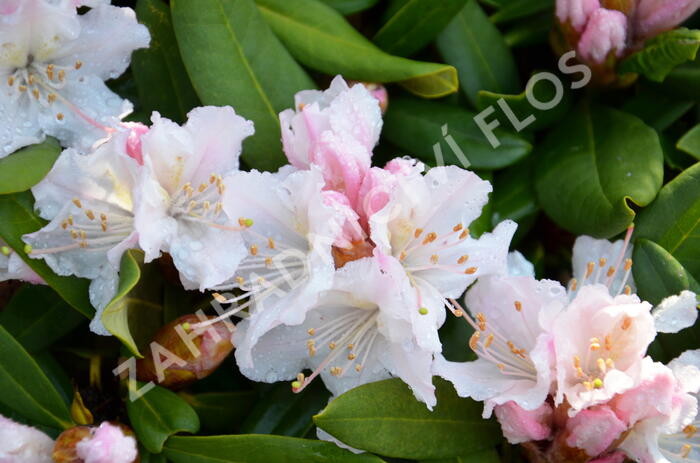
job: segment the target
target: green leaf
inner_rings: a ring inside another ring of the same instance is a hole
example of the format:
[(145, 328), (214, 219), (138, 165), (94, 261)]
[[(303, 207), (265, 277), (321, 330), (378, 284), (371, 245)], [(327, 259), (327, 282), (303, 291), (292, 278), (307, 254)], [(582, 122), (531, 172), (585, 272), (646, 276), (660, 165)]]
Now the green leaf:
[(149, 113), (156, 110), (163, 116), (180, 123), (185, 122), (188, 111), (199, 105), (199, 99), (190, 81), (181, 58), (174, 32), (169, 7), (161, 0), (138, 0), (136, 10), (139, 21), (148, 27), (151, 35), (151, 42), (149, 48), (135, 51), (133, 55), (131, 68), (139, 93), (140, 110)]
[(274, 434), (295, 437), (304, 437), (313, 426), (313, 416), (327, 404), (330, 395), (321, 382), (313, 383), (298, 395), (292, 392), (289, 383), (284, 382), (272, 385), (262, 396), (241, 426), (241, 432), (248, 434)]
[(477, 93), (482, 90), (507, 94), (515, 94), (521, 91), (517, 70), (514, 59), (500, 32), (489, 20), (475, 0), (469, 0), (467, 4), (437, 38), (436, 45), (446, 62), (457, 68), (462, 91), (472, 104), (476, 105)]
[(263, 20), (252, 0), (173, 0), (171, 4), (173, 23), (181, 54), (193, 85), (202, 102), (207, 105), (232, 105), (238, 113), (254, 122), (256, 134), (244, 142), (242, 158), (249, 166), (263, 170), (275, 170), (285, 163), (280, 138), (279, 112), (294, 105), (294, 93), (300, 90), (314, 88), (314, 84), (305, 72), (291, 57)]
[(379, 0), (321, 0), (326, 4), (331, 7), (335, 9), (340, 13), (344, 15), (348, 15), (362, 11), (370, 8), (377, 4)]
[(532, 158), (527, 158), (526, 160), (496, 174), (494, 182), (494, 190), (492, 194), (493, 212), (492, 220), (494, 226), (507, 218), (519, 223), (525, 219), (537, 213), (539, 209), (536, 198), (532, 177), (533, 173)]
[[(507, 106), (513, 113), (517, 119), (516, 124), (524, 124), (531, 115), (536, 119), (523, 130), (538, 130), (546, 128), (560, 121), (570, 110), (572, 103), (571, 92), (564, 91), (561, 101), (550, 110), (541, 110), (534, 107), (528, 100), (525, 89), (522, 93), (515, 95), (502, 94), (486, 91), (479, 91), (477, 96), (476, 105), (478, 110), (482, 111), (489, 107), (493, 107), (496, 112), (487, 120), (498, 119), (502, 128), (513, 128), (513, 123), (508, 117), (497, 101), (503, 99)], [(543, 104), (553, 103), (556, 96), (556, 91), (551, 82), (539, 82), (533, 88), (532, 98)]]
[(26, 418), (39, 424), (62, 429), (66, 429), (73, 426), (69, 409), (60, 394), (36, 362), (21, 345), (4, 327), (0, 325), (0, 351), (3, 357), (0, 363), (0, 401), (8, 407), (16, 411)]
[(75, 311), (56, 294), (50, 287), (30, 285), (25, 285), (17, 292), (9, 303), (0, 313), (0, 323), (28, 352), (35, 352), (47, 347), (79, 325), (85, 318)]
[(0, 237), (50, 286), (67, 302), (74, 308), (87, 317), (92, 318), (94, 311), (88, 297), (89, 280), (56, 275), (42, 259), (30, 259), (24, 251), (25, 244), (21, 238), (24, 234), (35, 232), (44, 226), (45, 222), (34, 214), (33, 208), (34, 202), (32, 195), (28, 192), (0, 196)]
[(149, 451), (153, 453), (160, 453), (166, 440), (171, 436), (179, 432), (198, 433), (200, 426), (198, 415), (186, 401), (173, 392), (158, 386), (155, 387), (135, 401), (127, 400), (126, 406), (130, 422), (141, 444)]
[[(460, 151), (450, 146), (450, 139), (459, 148), (472, 167), (490, 169), (502, 168), (513, 163), (527, 155), (532, 149), (531, 144), (518, 135), (498, 129), (494, 132), (501, 145), (494, 149), (486, 137), (474, 121), (475, 114), (461, 107), (438, 102), (426, 101), (413, 98), (397, 98), (391, 102), (385, 118), (383, 137), (412, 155), (431, 165), (437, 165), (435, 144), (439, 145), (438, 153), (442, 153), (444, 164), (466, 167), (460, 158)], [(448, 133), (443, 133), (446, 124)]]
[(669, 97), (651, 89), (644, 88), (638, 94), (626, 101), (622, 109), (624, 111), (639, 117), (648, 125), (660, 132), (664, 131), (691, 109), (695, 104), (693, 101), (681, 100)]
[(676, 146), (678, 149), (690, 155), (699, 160), (700, 160), (700, 123), (686, 133), (678, 142)]
[(590, 105), (584, 102), (579, 108), (572, 112), (549, 134), (539, 150), (535, 172), (535, 185), (540, 204), (547, 214), (560, 226), (576, 234), (586, 234), (601, 238), (609, 238), (625, 230), (635, 218), (635, 212), (630, 205), (646, 206), (654, 199), (662, 184), (663, 176), (663, 154), (657, 133), (636, 117), (610, 108)]
[(438, 2), (429, 0), (393, 0), (390, 4), (382, 26), (373, 38), (373, 42), (380, 48), (389, 53), (401, 56), (408, 56), (422, 49), (435, 38), (464, 6), (467, 0), (443, 0)]
[(397, 378), (364, 385), (346, 392), (331, 402), (314, 420), (317, 426), (352, 447), (391, 457), (417, 459), (432, 459), (456, 457), (492, 447), (502, 439), (498, 424), (492, 420), (484, 420), (481, 416), (482, 404), (466, 399), (459, 398), (450, 384), (440, 379), (436, 379), (437, 405), (431, 413), (424, 404), (417, 401), (406, 384)]
[(545, 44), (547, 43), (549, 34), (552, 28), (553, 16), (553, 10), (552, 12), (541, 14), (521, 20), (516, 23), (503, 33), (505, 43), (510, 47), (514, 48)]
[(42, 180), (50, 171), (61, 152), (61, 148), (57, 140), (53, 138), (48, 138), (45, 142), (24, 148), (4, 158), (0, 159), (0, 195), (22, 192), (30, 189)]
[(455, 68), (447, 65), (417, 61), (390, 55), (378, 48), (355, 29), (336, 11), (318, 0), (296, 0), (292, 2), (285, 0), (257, 0), (258, 7), (268, 23), (294, 56), (302, 63), (308, 67), (330, 75), (342, 74), (345, 78), (373, 82), (398, 82), (408, 90), (422, 97), (431, 98), (439, 97), (456, 92), (458, 84)]
[(513, 0), (505, 4), (495, 13), (489, 19), (495, 24), (505, 23), (520, 19), (529, 16), (537, 14), (545, 13), (554, 9), (554, 0)]
[(164, 452), (168, 459), (175, 463), (292, 463), (300, 462), (313, 463), (381, 463), (381, 459), (373, 455), (367, 454), (356, 455), (338, 447), (334, 443), (278, 436), (264, 435), (236, 435), (230, 436), (196, 437), (174, 437), (168, 440)]
[(674, 69), (666, 78), (661, 86), (664, 92), (668, 93), (677, 97), (687, 98), (697, 102), (700, 101), (700, 60), (696, 58), (693, 62), (681, 65)]
[(210, 392), (198, 394), (192, 394), (180, 393), (180, 396), (190, 404), (200, 418), (202, 428), (215, 433), (229, 433), (237, 431), (244, 418), (249, 414), (255, 403), (257, 396), (254, 391), (234, 391), (232, 392)]
[(662, 82), (669, 73), (677, 66), (688, 61), (694, 60), (700, 45), (700, 31), (683, 28), (679, 28), (661, 34), (647, 41), (644, 48), (625, 59), (619, 66), (619, 73), (635, 73), (642, 74), (652, 81)]
[[(163, 308), (162, 304), (163, 296), (162, 282), (160, 278), (142, 278), (143, 252), (135, 250), (129, 250), (123, 254), (120, 267), (120, 279), (116, 295), (105, 308), (102, 314), (102, 321), (106, 329), (121, 341), (135, 357), (142, 358), (139, 348), (150, 340), (151, 336), (163, 323)], [(149, 273), (154, 277), (153, 272), (158, 272), (157, 263), (148, 264)]]
[(696, 280), (700, 280), (700, 162), (685, 171), (663, 187), (655, 201), (641, 212), (636, 223), (636, 236), (653, 241), (670, 253)]
[(501, 459), (498, 453), (494, 449), (477, 452), (467, 455), (453, 458), (429, 460), (423, 460), (419, 463), (501, 463)]

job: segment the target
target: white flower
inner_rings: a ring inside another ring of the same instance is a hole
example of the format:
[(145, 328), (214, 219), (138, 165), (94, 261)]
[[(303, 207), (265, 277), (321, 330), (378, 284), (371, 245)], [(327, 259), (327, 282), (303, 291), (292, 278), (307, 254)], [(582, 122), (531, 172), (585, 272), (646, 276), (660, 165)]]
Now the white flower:
[(115, 295), (118, 282), (118, 273), (123, 252), (136, 246), (137, 240), (134, 224), (132, 191), (139, 169), (137, 162), (126, 154), (127, 132), (119, 132), (89, 155), (82, 155), (72, 149), (64, 150), (46, 178), (32, 189), (36, 201), (35, 207), (42, 218), (51, 222), (39, 231), (23, 236), (24, 241), (31, 246), (30, 257), (43, 258), (53, 271), (60, 275), (72, 275), (93, 280), (90, 286), (90, 299), (98, 311), (91, 325), (91, 329), (98, 334), (110, 335), (101, 322), (101, 312)]
[(132, 110), (132, 105), (115, 94), (104, 84), (105, 80), (117, 77), (128, 67), (132, 50), (148, 46), (150, 40), (148, 30), (137, 23), (134, 12), (128, 8), (120, 8), (98, 2), (89, 2), (94, 8), (83, 15), (78, 15), (74, 0), (24, 0), (10, 3), (0, 13), (0, 157), (4, 157), (21, 147), (42, 141), (46, 135), (55, 136), (65, 145), (83, 150), (110, 133), (121, 118)]
[(54, 443), (52, 439), (42, 432), (34, 428), (17, 423), (0, 415), (0, 462), (7, 463), (53, 463), (52, 454)]
[(170, 253), (186, 288), (203, 290), (222, 283), (232, 276), (246, 251), (239, 232), (246, 227), (226, 213), (223, 206), (224, 176), (238, 169), (242, 142), (254, 132), (252, 123), (235, 114), (231, 107), (203, 107), (192, 110), (188, 115), (188, 122), (182, 127), (154, 112), (151, 129), (140, 137), (143, 168), (134, 192), (138, 199), (134, 214), (139, 246), (145, 253), (145, 261), (149, 262), (166, 252)]
[(44, 280), (30, 268), (4, 241), (0, 239), (0, 282), (8, 280), (19, 280), (37, 284), (44, 284)]

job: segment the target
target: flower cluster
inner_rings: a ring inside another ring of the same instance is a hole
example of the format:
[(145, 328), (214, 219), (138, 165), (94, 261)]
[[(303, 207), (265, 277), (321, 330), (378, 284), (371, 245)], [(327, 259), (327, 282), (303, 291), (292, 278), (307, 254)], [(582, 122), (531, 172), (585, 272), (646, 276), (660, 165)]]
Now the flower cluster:
[(536, 279), (532, 276), (493, 276), (480, 279), (468, 292), (465, 300), (468, 312), (455, 304), (455, 310), (475, 328), (469, 344), (479, 359), (461, 364), (437, 358), (434, 372), (454, 383), (459, 395), (485, 402), (484, 416), (488, 418), (494, 410), (509, 443), (529, 443), (529, 451), (537, 454), (540, 461), (556, 462), (622, 461), (625, 455), (641, 462), (663, 462), (687, 457), (697, 450), (695, 419), (698, 411), (696, 395), (700, 386), (700, 351), (689, 351), (667, 365), (655, 362), (645, 353), (658, 332), (674, 333), (693, 325), (697, 318), (697, 296), (689, 291), (667, 298), (654, 308), (633, 293), (629, 239), (632, 232), (630, 228), (626, 240), (613, 243), (584, 236), (577, 239), (573, 253), (574, 278), (566, 288), (554, 281)]

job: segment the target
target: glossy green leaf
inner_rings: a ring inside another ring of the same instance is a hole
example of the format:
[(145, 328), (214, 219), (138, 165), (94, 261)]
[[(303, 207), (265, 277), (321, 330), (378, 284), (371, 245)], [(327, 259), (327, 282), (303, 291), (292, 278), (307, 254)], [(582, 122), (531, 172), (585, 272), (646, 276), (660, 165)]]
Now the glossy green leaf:
[(682, 28), (665, 32), (647, 41), (643, 49), (626, 58), (619, 66), (619, 73), (635, 73), (642, 74), (652, 81), (661, 82), (677, 66), (688, 61), (694, 60), (700, 45), (700, 31)]
[(45, 222), (34, 213), (33, 208), (34, 201), (32, 195), (28, 192), (0, 196), (0, 237), (50, 286), (67, 302), (74, 308), (87, 317), (92, 318), (94, 311), (88, 297), (88, 280), (71, 277), (58, 276), (40, 259), (30, 259), (24, 251), (25, 243), (20, 239), (23, 235), (37, 231), (44, 226)]
[(641, 212), (636, 223), (636, 237), (645, 238), (655, 242), (671, 254), (696, 280), (700, 280), (700, 162), (688, 169), (664, 186), (655, 201)]
[[(501, 129), (495, 129), (495, 135), (502, 145), (494, 149), (474, 120), (475, 114), (461, 107), (442, 103), (409, 98), (397, 98), (391, 102), (384, 122), (383, 137), (404, 150), (406, 154), (412, 155), (431, 165), (439, 164), (435, 151), (442, 154), (445, 165), (453, 164), (468, 167), (460, 158), (462, 153), (472, 167), (490, 169), (501, 168), (511, 164), (524, 157), (531, 151), (532, 147), (524, 138)], [(459, 147), (455, 150), (452, 145)], [(436, 143), (440, 148), (435, 148)]]
[(514, 0), (506, 3), (495, 13), (489, 18), (494, 24), (498, 24), (512, 21), (536, 14), (542, 14), (555, 9), (554, 0)]
[[(538, 104), (553, 104), (558, 102), (551, 110), (540, 110), (533, 106), (527, 98), (526, 91), (516, 95), (509, 95), (479, 90), (476, 102), (477, 110), (482, 111), (489, 107), (493, 107), (496, 112), (487, 119), (497, 118), (500, 122), (502, 127), (513, 130), (518, 126), (526, 123), (532, 115), (535, 119), (522, 130), (538, 130), (549, 127), (562, 119), (570, 109), (572, 104), (571, 92), (565, 90), (560, 99), (556, 93), (554, 86), (548, 81), (542, 81), (533, 86), (531, 98)], [(497, 101), (502, 99), (513, 114), (508, 115)], [(512, 118), (516, 118), (515, 124)]]
[(435, 38), (464, 6), (467, 0), (444, 0), (440, 1), (426, 0), (393, 0), (390, 4), (382, 26), (374, 36), (373, 41), (377, 46), (389, 53), (401, 56), (408, 56), (422, 49)]
[(648, 125), (660, 132), (664, 131), (685, 114), (696, 104), (692, 101), (684, 99), (678, 99), (669, 97), (651, 89), (643, 88), (638, 94), (626, 101), (622, 109), (624, 111), (639, 117)]
[(126, 405), (130, 422), (141, 444), (149, 451), (153, 453), (160, 453), (166, 440), (171, 436), (179, 432), (198, 433), (200, 424), (197, 414), (185, 400), (173, 392), (158, 386), (154, 388), (133, 402), (127, 398)]
[(417, 401), (406, 384), (397, 378), (364, 385), (346, 392), (331, 402), (314, 420), (317, 426), (352, 447), (391, 457), (417, 459), (432, 459), (456, 457), (492, 447), (502, 439), (500, 428), (495, 421), (481, 418), (482, 404), (458, 397), (450, 383), (436, 378), (437, 405), (431, 413), (424, 404)]
[(609, 238), (625, 230), (636, 217), (630, 203), (645, 207), (654, 199), (662, 184), (663, 176), (663, 153), (656, 132), (636, 117), (610, 108), (589, 105), (585, 103), (569, 114), (551, 133), (539, 148), (535, 170), (535, 185), (540, 204), (547, 214), (560, 226), (574, 233)]
[(65, 335), (86, 319), (74, 310), (53, 291), (50, 287), (25, 285), (17, 292), (9, 303), (0, 313), (0, 323), (28, 352), (36, 352), (50, 345), (59, 338)]
[(138, 88), (140, 109), (149, 114), (153, 111), (157, 111), (163, 116), (180, 123), (185, 122), (188, 111), (199, 105), (199, 99), (190, 81), (181, 58), (174, 32), (169, 8), (163, 0), (138, 0), (136, 10), (139, 21), (148, 27), (151, 35), (151, 42), (148, 48), (134, 52), (131, 66), (134, 79)]
[(669, 73), (660, 87), (664, 91), (675, 96), (692, 99), (694, 101), (700, 101), (700, 60), (696, 58), (693, 62), (684, 64), (679, 66)]
[(494, 189), (492, 194), (493, 212), (492, 220), (494, 226), (504, 220), (509, 219), (519, 223), (526, 218), (536, 214), (539, 209), (533, 183), (533, 174), (532, 157), (527, 159), (507, 169), (498, 172), (493, 183)]
[(196, 437), (174, 437), (168, 440), (164, 452), (168, 459), (175, 463), (293, 463), (301, 462), (312, 463), (381, 463), (381, 459), (373, 455), (367, 454), (356, 455), (338, 447), (334, 443), (278, 436), (264, 435), (236, 435), (230, 436)]
[(30, 189), (42, 180), (48, 173), (61, 152), (61, 148), (56, 139), (48, 138), (45, 142), (24, 148), (4, 158), (0, 159), (0, 195), (22, 192)]
[(476, 0), (469, 0), (467, 4), (456, 16), (437, 38), (436, 44), (445, 61), (457, 68), (462, 91), (472, 104), (476, 105), (477, 93), (482, 90), (507, 94), (516, 94), (521, 91), (517, 70), (514, 59), (500, 32), (488, 19)]
[[(120, 279), (116, 295), (105, 308), (102, 314), (102, 321), (106, 329), (121, 341), (135, 357), (142, 358), (139, 349), (163, 323), (163, 296), (162, 281), (160, 277), (147, 279), (143, 277), (143, 252), (135, 250), (128, 250), (122, 257), (120, 269)], [(148, 264), (151, 275), (158, 270), (155, 264)]]
[(458, 86), (456, 71), (452, 66), (411, 60), (391, 55), (378, 48), (355, 29), (336, 11), (318, 0), (296, 0), (292, 2), (285, 0), (257, 0), (258, 7), (268, 23), (294, 56), (301, 62), (308, 67), (330, 75), (342, 74), (345, 78), (373, 82), (398, 82), (408, 90), (420, 96), (428, 98), (440, 97), (455, 92)]
[(241, 426), (241, 432), (248, 434), (274, 434), (292, 437), (304, 437), (313, 426), (313, 416), (327, 404), (330, 395), (321, 382), (313, 383), (299, 394), (292, 393), (289, 382), (273, 384), (262, 396)]
[(339, 12), (344, 15), (348, 15), (362, 11), (372, 7), (377, 4), (379, 0), (321, 0), (326, 4), (337, 10)]
[(263, 20), (252, 0), (173, 0), (171, 4), (173, 23), (181, 54), (193, 85), (203, 104), (211, 105), (232, 105), (238, 113), (255, 123), (255, 135), (244, 142), (242, 158), (250, 167), (266, 170), (274, 170), (285, 163), (280, 138), (279, 112), (294, 105), (294, 94), (300, 90), (314, 88), (314, 84), (305, 72), (291, 57)]
[(686, 133), (678, 142), (676, 146), (680, 150), (690, 155), (699, 160), (700, 160), (700, 123)]
[(210, 392), (198, 394), (192, 394), (180, 393), (180, 396), (190, 404), (200, 418), (202, 428), (215, 433), (231, 433), (238, 430), (245, 417), (249, 414), (255, 403), (257, 395), (254, 391), (234, 391), (232, 392)]
[(468, 455), (453, 458), (429, 460), (423, 460), (419, 463), (501, 463), (502, 461), (498, 453), (494, 449), (476, 452)]
[(553, 11), (547, 13), (539, 14), (519, 21), (515, 23), (506, 30), (503, 35), (504, 40), (507, 45), (512, 48), (525, 47), (536, 45), (547, 44), (550, 31), (552, 30), (553, 16)]
[(0, 351), (3, 357), (0, 366), (0, 402), (33, 422), (54, 428), (67, 429), (73, 425), (69, 409), (60, 394), (36, 362), (21, 345), (4, 327), (0, 325)]

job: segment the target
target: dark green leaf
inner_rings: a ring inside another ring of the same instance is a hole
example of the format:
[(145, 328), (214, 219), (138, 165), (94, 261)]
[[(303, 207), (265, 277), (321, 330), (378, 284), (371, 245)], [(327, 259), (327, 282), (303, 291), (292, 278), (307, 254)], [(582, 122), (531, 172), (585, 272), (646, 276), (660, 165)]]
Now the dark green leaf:
[(0, 401), (7, 406), (33, 422), (51, 427), (66, 429), (73, 425), (68, 406), (63, 400), (60, 394), (33, 358), (25, 351), (21, 345), (4, 327), (0, 325), (0, 351), (3, 357), (0, 367)]
[(484, 451), (476, 452), (468, 455), (445, 459), (431, 460), (423, 460), (419, 463), (501, 463), (502, 461), (498, 453), (494, 449)]
[(696, 59), (694, 62), (685, 64), (677, 67), (666, 77), (661, 88), (666, 92), (677, 97), (688, 98), (694, 101), (700, 101), (700, 60)]
[(258, 7), (269, 24), (294, 56), (306, 66), (330, 75), (342, 74), (345, 78), (373, 82), (398, 82), (408, 90), (420, 96), (429, 98), (447, 95), (457, 90), (457, 78), (455, 68), (447, 65), (415, 61), (387, 54), (375, 46), (346, 21), (339, 13), (318, 0), (296, 0), (292, 2), (285, 0), (257, 0)]
[(49, 138), (43, 143), (26, 147), (4, 158), (0, 159), (0, 195), (22, 192), (30, 189), (42, 180), (48, 173), (61, 152), (61, 148), (58, 142), (54, 138)]
[(462, 91), (472, 104), (476, 105), (477, 93), (482, 90), (507, 94), (515, 94), (521, 91), (517, 70), (514, 59), (500, 32), (489, 20), (475, 0), (469, 0), (467, 4), (437, 38), (436, 44), (445, 61), (457, 68)]
[(21, 238), (25, 234), (35, 232), (44, 226), (45, 222), (33, 213), (34, 200), (29, 192), (0, 196), (0, 237), (40, 276), (67, 302), (74, 308), (87, 317), (92, 318), (94, 310), (88, 299), (88, 288), (89, 284), (87, 280), (70, 277), (57, 276), (42, 259), (30, 259), (24, 251), (25, 245)]
[(140, 22), (147, 26), (151, 35), (151, 42), (149, 48), (135, 51), (132, 60), (132, 68), (134, 79), (139, 91), (139, 97), (140, 109), (149, 114), (153, 111), (157, 111), (163, 116), (180, 123), (185, 121), (187, 113), (193, 108), (199, 105), (199, 100), (190, 82), (179, 52), (172, 24), (169, 7), (161, 0), (138, 0), (136, 12)]
[(552, 28), (553, 16), (553, 12), (541, 14), (517, 22), (503, 34), (504, 40), (507, 45), (512, 48), (523, 47), (547, 43), (549, 34)]
[(426, 0), (392, 0), (382, 26), (373, 38), (373, 42), (380, 48), (389, 53), (401, 56), (408, 56), (420, 50), (434, 39), (464, 6), (467, 0), (444, 0), (440, 1)]
[(503, 171), (497, 173), (494, 183), (494, 190), (492, 195), (493, 211), (493, 226), (506, 219), (510, 219), (519, 222), (540, 210), (536, 200), (532, 176), (533, 176), (532, 157), (527, 159)]
[(25, 285), (14, 296), (10, 302), (0, 313), (0, 323), (28, 352), (36, 352), (50, 345), (56, 340), (69, 332), (86, 319), (63, 301), (50, 287)]
[(349, 446), (392, 457), (418, 459), (432, 459), (456, 457), (492, 447), (502, 439), (498, 423), (481, 418), (482, 404), (466, 399), (459, 398), (450, 384), (436, 378), (437, 405), (431, 413), (424, 404), (417, 401), (406, 384), (397, 378), (364, 385), (349, 391), (332, 401), (314, 420), (315, 424)]
[(568, 115), (548, 136), (539, 150), (536, 168), (536, 189), (539, 201), (544, 210), (557, 224), (574, 233), (609, 238), (625, 230), (634, 221), (635, 213), (629, 202), (644, 207), (653, 200), (662, 184), (663, 176), (663, 153), (656, 132), (636, 117), (613, 109), (584, 104)]
[(494, 24), (498, 24), (513, 21), (521, 18), (554, 10), (554, 0), (514, 0), (504, 4), (498, 11), (489, 18)]
[(399, 98), (392, 101), (386, 115), (383, 136), (392, 143), (405, 150), (407, 154), (413, 155), (431, 165), (437, 165), (435, 144), (439, 146), (436, 150), (443, 155), (445, 165), (455, 164), (464, 167), (469, 167), (459, 158), (461, 152), (450, 147), (450, 140), (455, 144), (473, 167), (490, 169), (506, 167), (527, 155), (531, 150), (531, 145), (522, 137), (500, 129), (495, 130), (495, 135), (502, 145), (495, 149), (474, 121), (475, 114), (461, 107), (436, 102), (407, 98)]
[(294, 463), (300, 462), (311, 463), (382, 463), (380, 459), (374, 455), (364, 454), (356, 455), (329, 442), (268, 435), (237, 435), (231, 436), (197, 437), (174, 437), (168, 440), (164, 450), (166, 457), (175, 463)]
[(192, 407), (196, 412), (200, 419), (202, 427), (209, 431), (216, 433), (231, 433), (238, 430), (245, 417), (249, 414), (254, 405), (257, 394), (253, 391), (235, 391), (231, 392), (211, 392), (191, 395), (191, 394), (180, 393), (181, 397), (185, 399)]
[(700, 124), (698, 124), (685, 134), (678, 142), (676, 146), (680, 150), (690, 155), (699, 160), (700, 160)]
[(636, 73), (645, 75), (649, 80), (660, 82), (677, 66), (688, 61), (694, 60), (700, 45), (700, 31), (680, 28), (660, 34), (647, 42), (644, 48), (625, 59), (619, 66), (619, 73)]
[(685, 171), (666, 185), (660, 192), (656, 200), (640, 213), (637, 221), (636, 234), (637, 238), (645, 238), (655, 242), (671, 254), (696, 280), (700, 280), (700, 162)]
[(301, 67), (294, 61), (263, 20), (252, 0), (175, 0), (171, 2), (173, 22), (182, 57), (195, 89), (203, 103), (209, 105), (232, 105), (238, 113), (254, 122), (256, 133), (244, 142), (243, 158), (249, 166), (259, 169), (274, 170), (285, 163), (281, 145), (278, 112), (293, 106), (294, 94), (300, 90), (313, 88), (314, 84)]
[(648, 125), (660, 132), (665, 130), (691, 109), (695, 104), (693, 101), (681, 100), (669, 97), (650, 89), (645, 89), (637, 95), (626, 102), (622, 109), (626, 112), (638, 116)]
[(173, 392), (158, 386), (155, 387), (135, 401), (127, 400), (126, 404), (130, 422), (141, 444), (149, 451), (153, 453), (160, 453), (166, 440), (171, 436), (179, 432), (195, 433), (199, 431), (200, 423), (197, 414), (186, 401)]
[(337, 10), (339, 12), (344, 15), (348, 15), (362, 11), (372, 7), (377, 4), (379, 0), (321, 0), (326, 4)]

